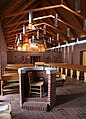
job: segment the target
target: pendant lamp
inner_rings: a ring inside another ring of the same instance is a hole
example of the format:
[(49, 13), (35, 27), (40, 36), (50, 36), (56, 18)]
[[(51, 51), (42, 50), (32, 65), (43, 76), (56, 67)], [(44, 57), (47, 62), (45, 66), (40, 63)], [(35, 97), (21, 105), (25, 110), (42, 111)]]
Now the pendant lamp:
[(20, 33), (20, 40), (22, 40), (22, 33)]
[(83, 23), (83, 30), (86, 31), (86, 18)]
[(70, 37), (70, 28), (67, 28), (67, 37)]
[(37, 30), (37, 39), (39, 39), (39, 30)]
[(57, 41), (59, 41), (59, 33), (57, 33)]
[(26, 29), (24, 24), (23, 26), (23, 34), (27, 33), (26, 32)]
[(80, 0), (75, 0), (75, 11), (78, 13), (82, 12), (80, 10)]
[(44, 25), (43, 28), (43, 34), (46, 34), (46, 25)]
[(34, 34), (32, 37), (32, 43), (34, 43)]
[(52, 41), (51, 36), (49, 39), (49, 40), (51, 44), (51, 39)]
[(55, 14), (54, 22), (54, 26), (57, 27), (58, 27), (58, 14)]

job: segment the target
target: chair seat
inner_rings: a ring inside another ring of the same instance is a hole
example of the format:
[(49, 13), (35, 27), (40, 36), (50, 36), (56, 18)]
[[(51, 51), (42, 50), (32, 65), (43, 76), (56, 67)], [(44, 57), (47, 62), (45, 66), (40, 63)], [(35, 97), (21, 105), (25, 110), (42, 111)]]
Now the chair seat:
[(30, 85), (33, 86), (42, 86), (43, 85), (43, 81), (39, 81), (41, 82), (34, 82)]

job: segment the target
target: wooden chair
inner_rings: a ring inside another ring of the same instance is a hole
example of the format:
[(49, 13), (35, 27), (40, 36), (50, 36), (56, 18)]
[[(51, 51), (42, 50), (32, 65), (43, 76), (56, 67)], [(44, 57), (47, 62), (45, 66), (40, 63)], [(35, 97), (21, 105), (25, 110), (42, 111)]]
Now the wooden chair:
[(2, 96), (8, 93), (12, 93), (19, 92), (19, 81), (17, 80), (6, 80), (8, 81), (4, 80), (5, 81), (1, 80), (1, 94)]
[(43, 90), (44, 85), (43, 87), (44, 84), (43, 81), (34, 81), (32, 74), (32, 72), (28, 72), (29, 84), (30, 88), (29, 89), (29, 95), (32, 94), (39, 94), (40, 95), (40, 99), (41, 98), (44, 91)]

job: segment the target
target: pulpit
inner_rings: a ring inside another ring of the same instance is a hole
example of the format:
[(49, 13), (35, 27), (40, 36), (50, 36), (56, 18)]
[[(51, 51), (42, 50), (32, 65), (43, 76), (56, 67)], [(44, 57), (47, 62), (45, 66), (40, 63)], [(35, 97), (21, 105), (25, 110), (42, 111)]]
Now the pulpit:
[[(18, 69), (19, 77), (19, 82), (20, 98), (20, 104), (21, 108), (25, 109), (34, 110), (43, 110), (47, 111), (48, 109), (52, 109), (53, 106), (54, 108), (56, 101), (56, 68), (46, 67), (39, 66), (37, 67), (26, 67), (20, 68)], [(34, 80), (38, 81), (36, 80), (40, 80), (42, 79), (44, 83), (44, 92), (41, 98), (39, 96), (35, 95), (30, 96), (29, 93), (29, 85), (28, 72), (32, 72), (34, 79)]]

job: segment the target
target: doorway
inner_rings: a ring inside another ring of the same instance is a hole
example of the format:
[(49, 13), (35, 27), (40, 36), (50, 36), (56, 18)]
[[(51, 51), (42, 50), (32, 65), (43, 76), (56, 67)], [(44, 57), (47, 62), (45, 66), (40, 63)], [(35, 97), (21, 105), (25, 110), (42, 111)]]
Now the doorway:
[(35, 64), (35, 62), (40, 62), (40, 58), (42, 57), (38, 56), (31, 56), (30, 58), (30, 62), (31, 64)]

